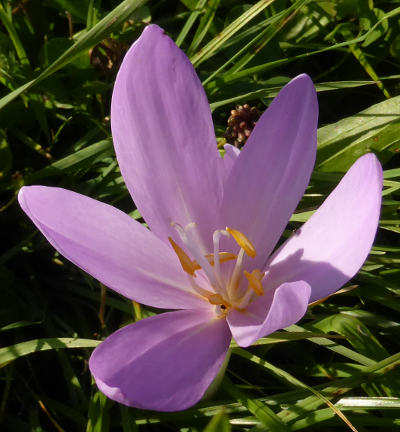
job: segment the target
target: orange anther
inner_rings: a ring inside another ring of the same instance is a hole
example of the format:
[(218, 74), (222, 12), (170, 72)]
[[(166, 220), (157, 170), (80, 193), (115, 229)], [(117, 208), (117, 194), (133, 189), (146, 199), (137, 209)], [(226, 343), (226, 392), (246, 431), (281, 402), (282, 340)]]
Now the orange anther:
[(168, 239), (176, 254), (184, 271), (190, 275), (193, 276), (196, 270), (200, 268), (200, 266), (196, 265), (190, 258), (176, 242), (170, 237), (168, 237)]
[(256, 256), (256, 251), (254, 246), (248, 238), (241, 231), (227, 227), (226, 226), (226, 231), (230, 234), (231, 234), (234, 239), (241, 248), (243, 248), (247, 255), (253, 258)]
[(247, 279), (248, 279), (249, 287), (249, 288), (253, 289), (255, 293), (259, 296), (262, 296), (264, 293), (263, 287), (261, 281), (264, 275), (260, 270), (256, 269), (250, 273), (244, 270), (244, 274)]

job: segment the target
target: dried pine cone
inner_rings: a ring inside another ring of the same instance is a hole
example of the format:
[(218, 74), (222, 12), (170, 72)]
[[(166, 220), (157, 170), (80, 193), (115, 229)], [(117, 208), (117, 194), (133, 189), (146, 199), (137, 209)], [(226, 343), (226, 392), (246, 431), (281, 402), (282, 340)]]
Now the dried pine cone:
[(256, 123), (260, 116), (259, 110), (255, 107), (251, 107), (247, 104), (242, 105), (237, 105), (235, 109), (231, 111), (231, 116), (229, 117), (227, 122), (228, 126), (224, 134), (224, 136), (229, 144), (231, 144), (239, 148), (243, 146), (247, 140), (253, 130)]

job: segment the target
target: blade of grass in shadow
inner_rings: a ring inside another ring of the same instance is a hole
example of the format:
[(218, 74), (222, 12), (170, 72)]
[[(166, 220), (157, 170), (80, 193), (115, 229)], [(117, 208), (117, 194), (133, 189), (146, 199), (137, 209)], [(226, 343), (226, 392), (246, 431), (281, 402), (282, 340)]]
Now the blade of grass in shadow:
[(309, 0), (298, 0), (290, 6), (284, 10), (278, 21), (267, 27), (266, 31), (260, 41), (252, 50), (248, 50), (242, 58), (234, 64), (231, 68), (227, 73), (236, 73), (243, 69), (255, 56), (255, 55), (271, 41), (271, 39), (275, 37), (290, 20), (294, 18), (303, 6), (309, 2)]
[(0, 368), (1, 368), (20, 357), (25, 356), (34, 352), (65, 348), (82, 348), (95, 347), (101, 343), (101, 341), (88, 339), (66, 338), (45, 338), (43, 339), (37, 339), (19, 343), (6, 347), (0, 349)]
[(240, 390), (225, 376), (222, 384), (222, 388), (243, 405), (262, 422), (264, 426), (266, 431), (277, 432), (284, 432), (288, 430), (282, 420), (278, 418), (276, 414), (268, 407), (262, 402), (255, 398), (250, 397)]
[[(268, 99), (274, 98), (283, 86), (272, 86), (270, 87), (264, 88), (247, 93), (232, 97), (232, 98), (211, 102), (210, 105), (212, 111), (223, 106), (232, 105), (239, 102), (256, 100), (261, 98)], [(360, 81), (343, 81), (329, 82), (315, 83), (315, 87), (318, 93), (323, 92), (345, 89), (354, 88), (370, 85), (375, 85), (376, 81), (366, 80)], [(390, 79), (399, 79), (400, 75), (395, 77), (391, 77)]]
[(70, 169), (75, 169), (93, 162), (94, 158), (103, 157), (112, 153), (113, 148), (111, 139), (106, 139), (90, 145), (63, 158), (58, 160), (50, 165), (34, 173), (26, 179), (26, 183), (31, 183), (48, 176), (55, 175), (68, 171)]
[(221, 76), (225, 84), (254, 74), (260, 73), (291, 62), (325, 52), (339, 49), (337, 48), (346, 47), (364, 41), (374, 30), (381, 22), (400, 13), (400, 7), (398, 7), (384, 15), (378, 22), (367, 31), (354, 39), (328, 46), (323, 48), (297, 55), (262, 64), (260, 65), (245, 69), (233, 74), (226, 73)]
[[(286, 10), (284, 10), (267, 19), (261, 25), (267, 27), (258, 32), (257, 31), (255, 36), (247, 43), (236, 53), (232, 56), (223, 64), (212, 73), (201, 83), (205, 86), (216, 76), (225, 69), (233, 62), (237, 61), (242, 55), (247, 53), (249, 49), (250, 49), (260, 41), (269, 31), (269, 27), (280, 20), (286, 14)], [(245, 36), (246, 31), (240, 34)]]
[(216, 53), (220, 47), (224, 44), (224, 42), (230, 38), (266, 8), (276, 0), (262, 0), (258, 2), (230, 24), (220, 33), (192, 57), (191, 61), (195, 67), (200, 65), (204, 61), (212, 55)]
[[(375, 378), (382, 376), (396, 368), (400, 365), (400, 353), (397, 353), (389, 357), (368, 367), (363, 368), (362, 372), (358, 373), (354, 373), (351, 377), (336, 381), (331, 383), (326, 387), (319, 390), (325, 397), (331, 399), (340, 396), (364, 383), (371, 381)], [(312, 395), (288, 407), (277, 414), (285, 423), (289, 423), (303, 417), (308, 413), (318, 408), (322, 403), (321, 399), (313, 395)]]
[[(375, 361), (357, 352), (326, 338), (314, 337), (310, 337), (308, 341), (324, 347), (335, 352), (356, 362), (366, 366), (370, 366), (375, 364)], [(292, 332), (303, 331), (306, 330), (302, 327), (297, 325), (293, 325), (285, 330)]]
[(251, 353), (240, 348), (235, 348), (232, 352), (237, 355), (250, 361), (262, 367), (279, 379), (285, 383), (290, 385), (296, 388), (303, 388), (314, 394), (314, 395), (329, 407), (353, 432), (357, 432), (357, 431), (344, 414), (336, 407), (323, 395), (319, 392), (313, 388), (302, 382), (287, 372), (275, 366), (261, 358)]
[(221, 0), (210, 0), (207, 5), (205, 13), (200, 20), (199, 25), (196, 30), (195, 34), (189, 47), (187, 51), (188, 56), (191, 57), (197, 49), (200, 44), (206, 35), (211, 25), (215, 15), (217, 9), (219, 5)]
[(190, 13), (189, 18), (186, 20), (184, 25), (181, 31), (175, 41), (176, 44), (179, 48), (183, 42), (203, 9), (207, 2), (207, 0), (198, 0), (194, 10)]
[(18, 34), (12, 22), (2, 4), (0, 2), (0, 19), (7, 31), (13, 44), (21, 64), (26, 65), (30, 65), (30, 63)]
[[(252, 344), (252, 346), (256, 346), (272, 344), (283, 342), (287, 342), (308, 339), (311, 337), (337, 338), (343, 339), (343, 336), (337, 335), (327, 335), (323, 333), (313, 333), (308, 331), (304, 332), (296, 332), (290, 333), (282, 331), (277, 331), (267, 337), (258, 339), (257, 341)], [(232, 339), (230, 346), (232, 348), (238, 347), (237, 343)]]
[[(388, 100), (391, 96), (387, 89), (386, 89), (384, 85), (370, 63), (368, 61), (362, 50), (356, 44), (352, 44), (349, 48), (353, 55), (364, 69), (367, 73), (374, 81), (377, 86), (382, 92)], [(353, 36), (348, 28), (343, 27), (340, 31), (344, 39), (348, 40), (353, 38)]]
[(0, 109), (1, 109), (21, 94), (69, 63), (84, 51), (90, 48), (99, 42), (121, 26), (126, 19), (139, 7), (144, 4), (147, 0), (125, 0), (120, 4), (98, 23), (88, 31), (80, 35), (77, 41), (50, 65), (35, 78), (0, 99)]

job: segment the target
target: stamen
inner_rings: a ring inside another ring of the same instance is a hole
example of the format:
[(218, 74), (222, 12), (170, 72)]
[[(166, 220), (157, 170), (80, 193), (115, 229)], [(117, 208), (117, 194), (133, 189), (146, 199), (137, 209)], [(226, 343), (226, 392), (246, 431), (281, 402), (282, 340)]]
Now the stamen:
[(229, 235), (226, 231), (220, 230), (216, 230), (213, 234), (213, 249), (214, 255), (214, 269), (216, 277), (220, 286), (222, 287), (223, 283), (220, 268), (220, 262), (219, 247), (220, 239), (222, 235), (226, 235), (229, 236)]
[(190, 275), (195, 276), (194, 272), (198, 269), (190, 258), (176, 242), (170, 237), (168, 237), (168, 239), (176, 254), (184, 271)]
[[(223, 263), (232, 260), (233, 260), (237, 258), (237, 255), (229, 252), (219, 252), (218, 254), (219, 258), (218, 262)], [(214, 266), (215, 262), (214, 261), (214, 254), (209, 254), (205, 256), (209, 262), (211, 266)]]
[(233, 308), (239, 311), (243, 311), (251, 301), (253, 298), (255, 293), (253, 290), (249, 289), (248, 288), (245, 294), (244, 294), (242, 298), (241, 298), (232, 305)]
[[(232, 260), (236, 259), (237, 255), (232, 253), (226, 252), (219, 252), (219, 262), (222, 263)], [(214, 254), (208, 254), (204, 256), (208, 261), (211, 266), (214, 266), (215, 262), (214, 258)], [(198, 261), (194, 260), (193, 263), (197, 270), (201, 269), (201, 266), (196, 262)]]
[[(176, 224), (174, 226), (177, 230), (182, 240), (187, 248), (191, 254), (196, 260), (196, 264), (200, 266), (203, 270), (207, 276), (211, 284), (215, 290), (221, 293), (223, 292), (223, 289), (216, 278), (214, 271), (212, 267), (198, 246), (195, 236), (194, 230), (196, 227), (196, 223), (189, 223), (183, 229), (180, 225)], [(198, 268), (194, 265), (195, 270)]]
[(237, 289), (238, 291), (241, 276), (241, 272), (243, 261), (245, 251), (242, 247), (239, 252), (235, 266), (233, 270), (229, 284), (228, 291), (229, 298), (235, 298), (237, 294)]
[(261, 296), (264, 294), (264, 290), (261, 281), (264, 275), (260, 270), (256, 269), (250, 273), (244, 270), (244, 274), (248, 280), (249, 284), (249, 288), (252, 288), (255, 293), (259, 296)]
[(211, 304), (216, 305), (225, 305), (223, 306), (228, 307), (231, 305), (227, 302), (226, 302), (224, 298), (219, 294), (214, 294), (209, 296), (208, 295), (208, 299)]
[(199, 294), (201, 296), (206, 298), (207, 299), (211, 296), (215, 294), (205, 289), (204, 289), (198, 285), (193, 277), (188, 277), (190, 283), (193, 290)]
[(234, 239), (237, 243), (246, 253), (248, 255), (253, 259), (256, 255), (256, 251), (254, 246), (251, 242), (243, 233), (238, 230), (230, 228), (231, 227), (226, 227), (226, 231), (230, 234), (231, 234)]

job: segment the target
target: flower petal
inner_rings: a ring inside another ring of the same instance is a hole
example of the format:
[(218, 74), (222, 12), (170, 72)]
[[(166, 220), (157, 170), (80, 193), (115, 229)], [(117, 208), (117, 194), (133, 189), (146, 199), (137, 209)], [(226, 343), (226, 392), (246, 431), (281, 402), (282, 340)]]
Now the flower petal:
[(225, 154), (221, 162), (223, 164), (224, 168), (223, 167), (224, 173), (224, 179), (228, 178), (230, 172), (240, 153), (239, 149), (230, 144), (225, 144), (224, 146)]
[(308, 282), (312, 288), (312, 293), (310, 301), (315, 301), (333, 293), (355, 275), (367, 257), (375, 236), (379, 219), (383, 176), (381, 165), (374, 154), (367, 154), (356, 161), (338, 185), (312, 217), (274, 254), (269, 264), (269, 271), (266, 278), (270, 285), (277, 285), (285, 281), (290, 281), (302, 279)]
[(186, 310), (166, 313), (142, 320), (119, 330), (110, 336), (94, 350), (89, 363), (90, 369), (100, 390), (110, 398), (129, 406), (160, 411), (174, 411), (186, 409), (199, 401), (213, 380), (222, 364), (230, 343), (231, 335), (225, 319), (217, 318), (213, 311), (199, 310)]
[(234, 338), (239, 345), (243, 347), (247, 347), (260, 338), (268, 335), (279, 329), (287, 327), (300, 320), (306, 312), (308, 305), (311, 292), (311, 288), (305, 281), (295, 281), (297, 282), (284, 283), (275, 290), (269, 291), (248, 306), (245, 311), (240, 312), (233, 309), (229, 311), (227, 320)]
[(256, 248), (258, 257), (251, 261), (256, 268), (265, 263), (303, 194), (308, 183), (315, 160), (316, 149), (318, 108), (316, 93), (311, 79), (306, 75), (300, 75), (283, 88), (267, 110), (258, 121), (250, 137), (236, 161), (224, 186), (223, 209), (224, 223), (243, 232), (252, 242)]
[(113, 207), (82, 195), (63, 189), (40, 186), (30, 186), (21, 188), (18, 198), (22, 208), (48, 240), (60, 253), (104, 284), (126, 297), (151, 306), (171, 309), (207, 307), (207, 301), (189, 291), (189, 284), (176, 256), (170, 248), (147, 229), (124, 213)]
[(111, 112), (112, 132), (119, 165), (127, 186), (139, 210), (153, 232), (165, 241), (171, 234), (171, 221), (183, 226), (191, 222), (196, 222), (202, 239), (206, 244), (209, 253), (212, 243), (212, 233), (217, 227), (218, 209), (221, 190), (221, 180), (220, 158), (217, 148), (210, 109), (205, 93), (192, 65), (186, 56), (158, 26), (150, 25), (127, 53), (118, 74), (113, 93)]

